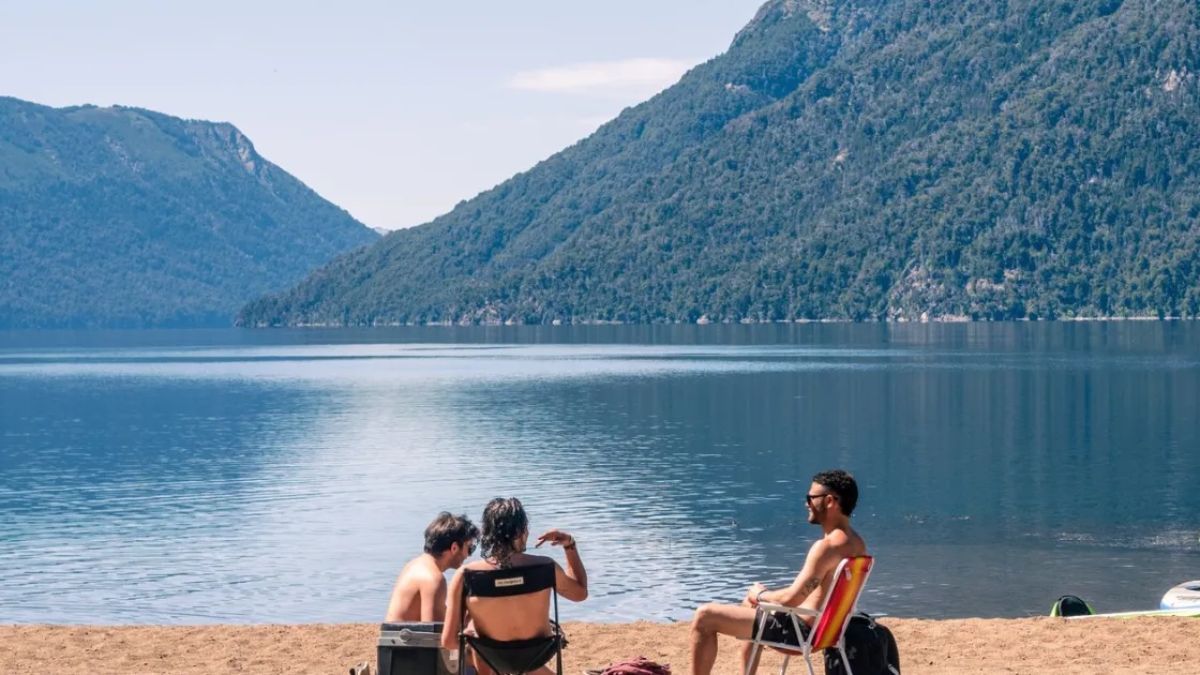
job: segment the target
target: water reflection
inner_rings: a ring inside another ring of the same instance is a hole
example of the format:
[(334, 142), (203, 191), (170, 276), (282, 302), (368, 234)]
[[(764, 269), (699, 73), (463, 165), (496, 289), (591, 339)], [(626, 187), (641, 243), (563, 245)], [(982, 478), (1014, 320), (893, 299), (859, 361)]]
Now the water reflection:
[(699, 601), (737, 598), (752, 579), (782, 584), (797, 569), (814, 531), (804, 521), (802, 498), (812, 472), (831, 466), (851, 467), (864, 487), (856, 520), (880, 560), (865, 602), (875, 611), (932, 616), (1040, 614), (1062, 592), (1077, 593), (1110, 610), (1152, 607), (1163, 590), (1200, 570), (1197, 426), (1200, 362), (1196, 330), (1186, 323), (1133, 325), (809, 326), (544, 329), (83, 334), (8, 334), (0, 342), (0, 602), (5, 620), (62, 622), (333, 621), (378, 619), (398, 565), (419, 550), (422, 528), (437, 509), (477, 513), (492, 495), (520, 495), (538, 528), (557, 526), (576, 531), (593, 579), (593, 599), (566, 609), (568, 619), (684, 618)]

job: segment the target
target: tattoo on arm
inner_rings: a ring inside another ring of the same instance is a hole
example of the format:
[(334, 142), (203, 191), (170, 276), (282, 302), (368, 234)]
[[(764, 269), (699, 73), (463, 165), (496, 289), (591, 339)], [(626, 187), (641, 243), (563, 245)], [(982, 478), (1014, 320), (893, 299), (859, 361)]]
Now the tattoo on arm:
[(807, 595), (811, 593), (820, 587), (821, 581), (819, 577), (812, 577), (805, 582), (802, 587), (802, 592)]

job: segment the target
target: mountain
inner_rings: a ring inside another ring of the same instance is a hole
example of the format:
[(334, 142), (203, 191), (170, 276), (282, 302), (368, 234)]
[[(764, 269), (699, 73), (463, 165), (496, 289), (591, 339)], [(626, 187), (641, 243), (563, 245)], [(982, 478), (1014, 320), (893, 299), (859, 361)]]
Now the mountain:
[(773, 0), (736, 36), (727, 52), (691, 70), (674, 86), (619, 116), (586, 139), (423, 226), (392, 233), (377, 244), (337, 259), (285, 293), (253, 301), (239, 316), (246, 325), (477, 322), (872, 320), (1053, 318), (1083, 316), (1200, 315), (1200, 10), (1194, 0)]
[(184, 120), (136, 108), (86, 106), (56, 109), (0, 96), (0, 327), (116, 327), (230, 325), (239, 307), (254, 297), (290, 286), (333, 257), (378, 239), (375, 233), (258, 154), (249, 140), (231, 124)]

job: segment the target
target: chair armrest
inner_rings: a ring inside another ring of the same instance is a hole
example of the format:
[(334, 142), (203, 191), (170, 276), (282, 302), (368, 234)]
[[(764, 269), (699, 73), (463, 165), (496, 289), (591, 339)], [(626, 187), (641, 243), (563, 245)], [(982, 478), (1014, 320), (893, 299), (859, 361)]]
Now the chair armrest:
[(795, 607), (766, 602), (758, 602), (758, 607), (768, 611), (783, 612), (799, 616), (816, 617), (820, 615), (817, 611), (802, 607)]

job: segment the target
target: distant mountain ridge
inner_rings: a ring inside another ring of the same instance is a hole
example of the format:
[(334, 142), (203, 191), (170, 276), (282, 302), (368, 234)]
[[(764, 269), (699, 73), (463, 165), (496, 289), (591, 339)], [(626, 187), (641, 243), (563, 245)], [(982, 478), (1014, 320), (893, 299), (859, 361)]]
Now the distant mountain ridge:
[(285, 288), (337, 255), (378, 239), (375, 233), (258, 154), (251, 142), (234, 125), (181, 119), (138, 108), (81, 106), (57, 109), (0, 96), (0, 328), (57, 327), (230, 326), (237, 309), (247, 301), (269, 291)]
[(931, 3), (926, 0), (771, 0), (738, 35), (727, 52), (688, 72), (679, 83), (600, 128), (595, 134), (423, 226), (392, 233), (376, 245), (339, 258), (287, 292), (249, 303), (238, 319), (244, 325), (717, 321), (981, 319), (1200, 315), (1200, 9), (1194, 0), (1022, 0)]

